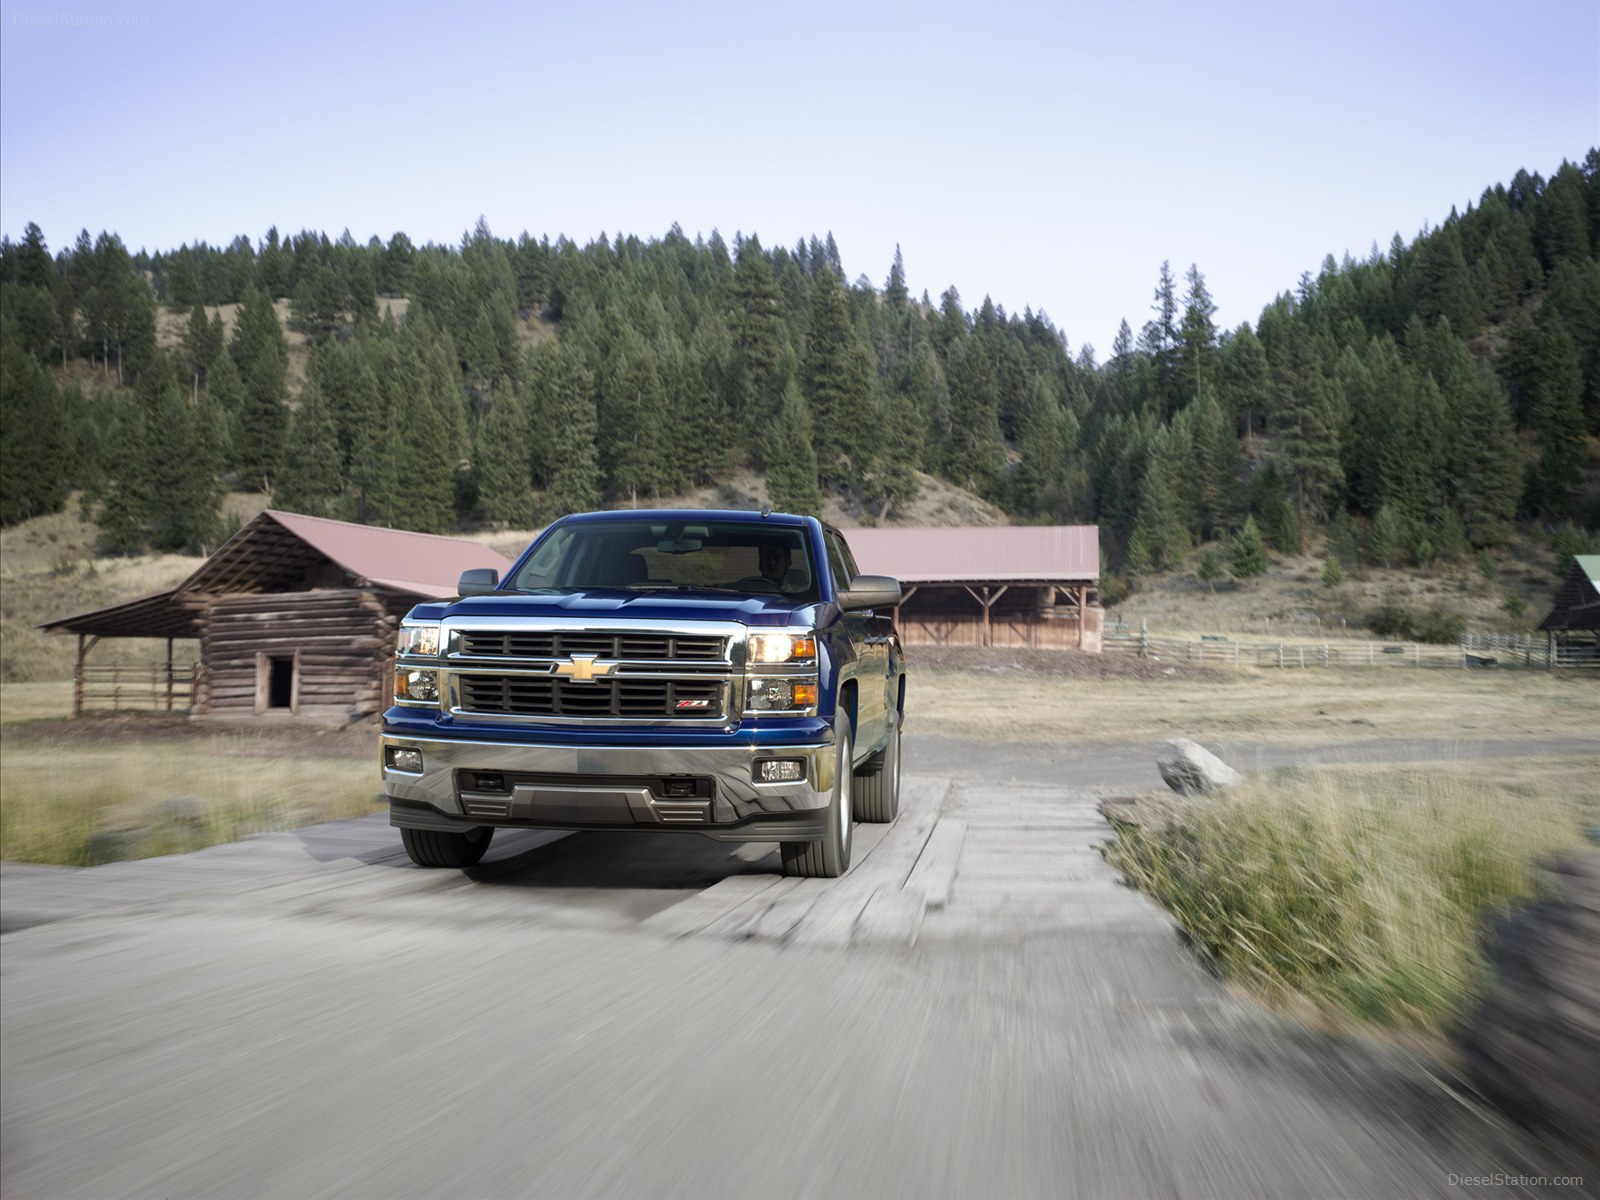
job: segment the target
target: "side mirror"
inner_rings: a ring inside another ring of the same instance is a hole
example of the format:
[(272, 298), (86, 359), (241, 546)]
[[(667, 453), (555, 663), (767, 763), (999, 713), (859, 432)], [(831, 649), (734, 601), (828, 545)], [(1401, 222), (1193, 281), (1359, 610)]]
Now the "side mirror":
[(850, 587), (838, 595), (838, 601), (842, 609), (849, 611), (896, 607), (901, 603), (902, 591), (899, 581), (891, 577), (875, 575), (858, 575), (851, 582)]
[(499, 580), (498, 571), (492, 568), (474, 568), (462, 573), (458, 586), (459, 595), (463, 597), (488, 593), (495, 590)]

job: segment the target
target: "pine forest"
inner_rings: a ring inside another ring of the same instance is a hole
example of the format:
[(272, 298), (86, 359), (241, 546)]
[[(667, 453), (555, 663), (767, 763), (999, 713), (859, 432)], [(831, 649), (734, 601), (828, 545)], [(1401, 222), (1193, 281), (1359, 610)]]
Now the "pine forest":
[(1072, 345), (1044, 314), (910, 291), (898, 251), (883, 278), (848, 278), (832, 235), (769, 248), (755, 235), (602, 236), (591, 243), (494, 235), (482, 220), (454, 246), (302, 233), (133, 253), (110, 231), (52, 251), (35, 224), (0, 246), (0, 519), (7, 525), (59, 508), (78, 490), (106, 553), (207, 552), (222, 539), (224, 490), (267, 492), (276, 508), (425, 531), (536, 526), (565, 511), (655, 503), (747, 469), (762, 474), (775, 507), (813, 513), (832, 495), (863, 523), (893, 521), (931, 475), (993, 501), (1016, 523), (1098, 523), (1109, 589), (1186, 565), (1204, 577), (1260, 573), (1268, 556), (1325, 538), (1330, 569), (1454, 560), (1505, 542), (1521, 522), (1567, 531), (1581, 545), (1600, 520), (1600, 150), (1546, 178), (1520, 171), (1438, 225), (1304, 274), (1250, 322), (1220, 330), (1202, 266), (1160, 263), (1146, 320), (1123, 324), (1107, 355)]

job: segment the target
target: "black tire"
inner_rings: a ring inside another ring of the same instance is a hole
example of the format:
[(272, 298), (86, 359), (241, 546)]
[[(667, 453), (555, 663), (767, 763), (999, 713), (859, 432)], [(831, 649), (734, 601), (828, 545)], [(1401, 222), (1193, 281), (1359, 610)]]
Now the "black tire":
[(483, 857), (491, 841), (494, 831), (492, 827), (479, 827), (460, 833), (423, 829), (401, 828), (403, 846), (411, 860), (418, 866), (428, 868), (466, 868), (477, 864)]
[(784, 873), (788, 876), (814, 878), (838, 878), (847, 871), (850, 863), (854, 819), (852, 758), (853, 748), (852, 730), (847, 719), (841, 718), (838, 725), (836, 744), (837, 753), (834, 788), (828, 809), (828, 831), (822, 839), (809, 842), (780, 842)]
[(856, 774), (854, 781), (854, 798), (857, 820), (868, 823), (891, 823), (897, 815), (900, 784), (900, 714), (894, 713), (892, 719), (888, 742), (866, 765), (864, 772)]

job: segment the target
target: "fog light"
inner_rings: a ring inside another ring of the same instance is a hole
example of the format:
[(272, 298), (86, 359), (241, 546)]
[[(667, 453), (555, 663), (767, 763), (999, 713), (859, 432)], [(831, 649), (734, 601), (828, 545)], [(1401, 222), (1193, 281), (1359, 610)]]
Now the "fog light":
[(410, 773), (421, 774), (423, 770), (423, 759), (420, 750), (409, 748), (391, 747), (387, 749), (388, 765), (390, 769)]
[(805, 777), (805, 764), (803, 760), (789, 759), (761, 759), (756, 761), (754, 777), (757, 782), (768, 783), (801, 782)]

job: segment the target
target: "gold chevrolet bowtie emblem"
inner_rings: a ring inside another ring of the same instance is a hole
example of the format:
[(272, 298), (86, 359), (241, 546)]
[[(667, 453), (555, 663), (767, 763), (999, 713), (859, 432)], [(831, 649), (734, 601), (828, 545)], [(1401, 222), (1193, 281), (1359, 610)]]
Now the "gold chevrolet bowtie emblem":
[(556, 675), (571, 679), (575, 682), (591, 682), (598, 678), (610, 676), (618, 664), (614, 661), (596, 662), (597, 655), (573, 655), (570, 660), (558, 663), (555, 668)]

